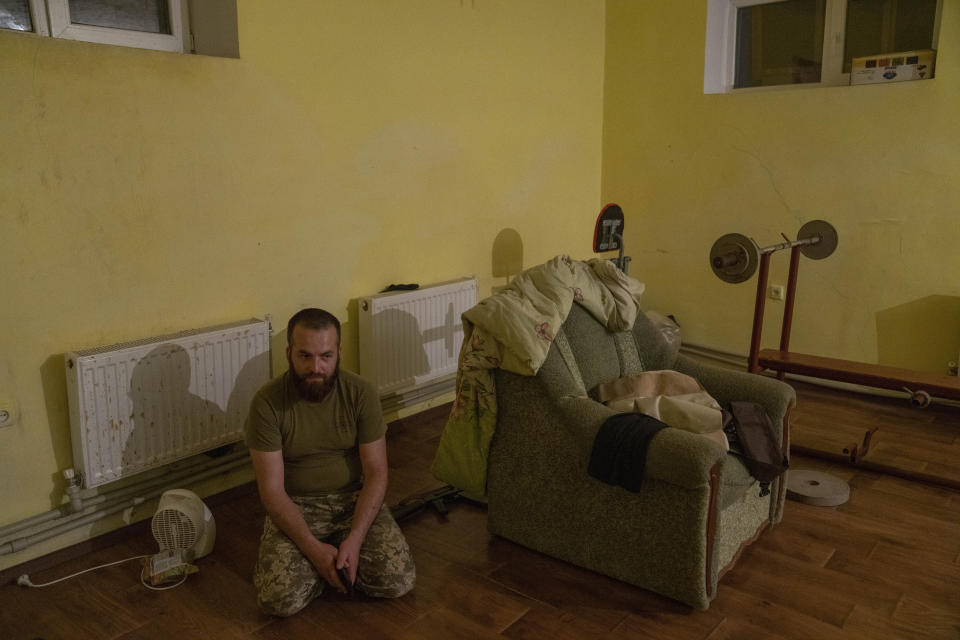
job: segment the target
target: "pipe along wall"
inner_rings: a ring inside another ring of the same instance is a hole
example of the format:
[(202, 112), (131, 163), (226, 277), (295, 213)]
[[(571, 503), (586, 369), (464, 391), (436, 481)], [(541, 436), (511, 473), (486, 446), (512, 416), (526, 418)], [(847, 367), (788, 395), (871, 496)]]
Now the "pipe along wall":
[[(248, 450), (244, 449), (212, 460), (207, 457), (197, 459), (179, 468), (170, 468), (156, 476), (113, 490), (86, 496), (76, 485), (67, 489), (72, 500), (60, 507), (5, 526), (0, 527), (0, 556), (22, 551), (38, 543), (156, 498), (167, 490), (191, 485), (250, 463)], [(65, 475), (70, 483), (69, 473), (73, 470), (66, 470)]]

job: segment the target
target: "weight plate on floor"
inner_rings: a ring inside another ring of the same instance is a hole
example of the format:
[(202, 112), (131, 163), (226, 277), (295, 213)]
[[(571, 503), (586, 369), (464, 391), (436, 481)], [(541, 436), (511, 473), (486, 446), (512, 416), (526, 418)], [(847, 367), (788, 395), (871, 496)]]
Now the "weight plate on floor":
[(850, 490), (848, 484), (841, 479), (826, 473), (809, 470), (789, 470), (787, 474), (787, 497), (796, 501), (816, 506), (836, 506), (844, 504), (849, 498)]

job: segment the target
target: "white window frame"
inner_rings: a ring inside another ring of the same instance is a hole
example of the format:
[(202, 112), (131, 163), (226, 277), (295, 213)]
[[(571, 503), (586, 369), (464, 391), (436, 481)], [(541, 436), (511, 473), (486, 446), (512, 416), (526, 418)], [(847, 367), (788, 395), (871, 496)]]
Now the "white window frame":
[(147, 33), (131, 30), (83, 25), (71, 23), (68, 0), (30, 0), (31, 15), (34, 25), (34, 32), (39, 35), (90, 42), (165, 51), (178, 52), (188, 51), (190, 47), (185, 47), (185, 34), (189, 34), (186, 3), (181, 0), (169, 0), (171, 35)]
[[(734, 92), (734, 82), (736, 43), (737, 9), (743, 7), (780, 2), (787, 0), (707, 0), (707, 26), (704, 71), (704, 94)], [(778, 90), (795, 88), (849, 85), (849, 73), (843, 72), (846, 27), (845, 23), (847, 0), (826, 0), (821, 75), (821, 81), (817, 83), (786, 84), (767, 87), (739, 88), (735, 92)], [(938, 0), (934, 25), (934, 49), (938, 38), (942, 0)]]

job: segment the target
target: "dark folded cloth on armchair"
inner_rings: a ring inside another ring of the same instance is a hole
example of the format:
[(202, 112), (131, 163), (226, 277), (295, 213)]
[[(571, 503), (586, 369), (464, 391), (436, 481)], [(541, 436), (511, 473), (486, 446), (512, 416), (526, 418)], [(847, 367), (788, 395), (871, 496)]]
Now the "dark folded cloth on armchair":
[(639, 413), (623, 413), (611, 416), (601, 426), (594, 440), (588, 468), (589, 475), (605, 483), (620, 486), (631, 491), (639, 491), (643, 478), (647, 449), (652, 438), (667, 425), (653, 417)]

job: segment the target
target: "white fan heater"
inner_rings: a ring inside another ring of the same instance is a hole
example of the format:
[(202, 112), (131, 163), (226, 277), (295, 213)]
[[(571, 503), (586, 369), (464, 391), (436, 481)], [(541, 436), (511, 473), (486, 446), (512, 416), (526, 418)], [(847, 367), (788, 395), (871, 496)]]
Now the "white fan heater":
[(151, 529), (161, 551), (181, 552), (183, 560), (189, 562), (209, 554), (213, 548), (216, 531), (214, 516), (203, 501), (194, 492), (184, 489), (175, 489), (164, 492), (160, 498), (157, 511), (152, 518)]

